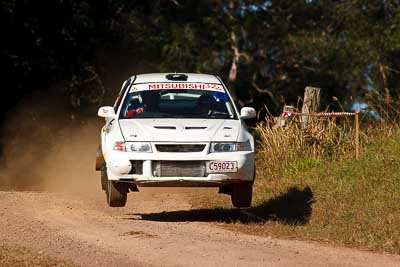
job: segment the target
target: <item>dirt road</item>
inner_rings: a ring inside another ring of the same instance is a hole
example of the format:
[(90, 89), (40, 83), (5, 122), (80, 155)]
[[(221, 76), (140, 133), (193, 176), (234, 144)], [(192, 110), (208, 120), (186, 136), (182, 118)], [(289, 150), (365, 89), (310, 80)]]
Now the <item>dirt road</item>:
[[(231, 212), (239, 214), (212, 214), (216, 211), (200, 211), (192, 210), (186, 199), (193, 191), (186, 189), (155, 189), (145, 188), (139, 193), (130, 193), (126, 208), (107, 208), (103, 194), (100, 190), (84, 194), (38, 192), (0, 192), (0, 248), (24, 248), (25, 253), (45, 255), (60, 265), (101, 266), (248, 266), (400, 266), (400, 256), (384, 255), (344, 248), (337, 248), (319, 244), (252, 236), (233, 232), (218, 227), (217, 217), (226, 216), (242, 216), (239, 210)], [(14, 257), (21, 257), (20, 252), (9, 255), (0, 254), (0, 265), (14, 265), (15, 261)]]
[[(231, 220), (252, 215), (238, 210), (226, 211), (204, 210), (194, 210), (189, 202), (196, 194), (209, 190), (216, 194), (216, 189), (200, 189), (144, 188), (138, 193), (129, 193), (127, 206), (123, 208), (107, 208), (104, 193), (100, 190), (99, 174), (93, 170), (94, 157), (98, 144), (97, 137), (102, 122), (82, 123), (77, 127), (62, 128), (62, 130), (50, 129), (43, 124), (35, 124), (31, 128), (21, 125), (18, 115), (15, 121), (8, 124), (16, 126), (10, 129), (8, 146), (4, 149), (6, 156), (3, 161), (7, 162), (7, 169), (1, 169), (0, 176), (0, 195), (0, 266), (75, 266), (278, 266), (400, 266), (400, 256), (377, 254), (350, 249), (332, 247), (315, 243), (281, 240), (265, 237), (252, 236), (227, 230), (219, 226)], [(45, 125), (52, 125), (54, 118)], [(43, 190), (29, 192), (25, 190)]]

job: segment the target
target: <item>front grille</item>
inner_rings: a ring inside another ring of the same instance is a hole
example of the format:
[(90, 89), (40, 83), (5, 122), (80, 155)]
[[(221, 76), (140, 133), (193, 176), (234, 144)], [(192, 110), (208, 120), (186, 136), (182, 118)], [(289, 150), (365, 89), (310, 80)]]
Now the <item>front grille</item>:
[(156, 144), (156, 149), (160, 152), (200, 152), (204, 150), (205, 146), (205, 144)]
[(202, 177), (206, 176), (206, 170), (205, 166), (204, 161), (152, 161), (152, 168), (153, 176), (158, 177)]

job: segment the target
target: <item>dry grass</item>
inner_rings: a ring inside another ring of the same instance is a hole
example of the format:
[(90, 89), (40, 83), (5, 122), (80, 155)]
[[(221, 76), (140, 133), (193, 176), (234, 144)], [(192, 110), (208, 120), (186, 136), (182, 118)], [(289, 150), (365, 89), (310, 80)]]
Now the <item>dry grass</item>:
[[(352, 246), (367, 248), (376, 251), (381, 251), (400, 254), (400, 233), (398, 229), (400, 222), (400, 165), (400, 135), (395, 126), (386, 126), (371, 131), (368, 142), (364, 147), (361, 159), (357, 161), (346, 156), (337, 160), (331, 160), (324, 155), (317, 159), (310, 157), (306, 158), (306, 162), (318, 162), (313, 164), (301, 163), (301, 157), (292, 163), (282, 167), (281, 175), (272, 175), (263, 167), (263, 163), (258, 164), (258, 178), (255, 188), (255, 194), (254, 212), (267, 219), (266, 223), (255, 227), (244, 225), (235, 225), (242, 230), (259, 234), (269, 234), (291, 238), (323, 241)], [(297, 191), (297, 197), (292, 197), (293, 190)], [(266, 155), (260, 152), (259, 158)]]
[(285, 126), (276, 128), (272, 127), (272, 120), (267, 118), (266, 121), (258, 124), (255, 129), (259, 141), (258, 146), (259, 164), (261, 164), (268, 170), (270, 175), (281, 175), (281, 171), (287, 171), (287, 167), (304, 169), (320, 164), (320, 161), (325, 159), (330, 160), (341, 160), (350, 158), (354, 156), (355, 150), (354, 134), (352, 125), (354, 119), (343, 118), (339, 126), (335, 119), (329, 118), (319, 119), (313, 118), (310, 122), (310, 126), (303, 130), (298, 117), (287, 120)]
[[(366, 248), (375, 251), (400, 254), (400, 204), (400, 132), (397, 124), (387, 124), (363, 125), (362, 144), (362, 154), (360, 160), (354, 160), (354, 142), (352, 126), (353, 120), (342, 121), (338, 126), (333, 120), (314, 120), (309, 130), (303, 131), (297, 121), (292, 121), (283, 128), (271, 129), (269, 121), (259, 124), (255, 129), (259, 142), (257, 156), (257, 176), (255, 185), (253, 206), (248, 210), (263, 220), (253, 220), (232, 215), (232, 223), (226, 223), (230, 218), (217, 222), (224, 222), (224, 226), (252, 234), (273, 236), (306, 240), (314, 240), (349, 246)], [(222, 212), (233, 211), (228, 197), (207, 196), (203, 201), (195, 200), (204, 207), (217, 207)]]

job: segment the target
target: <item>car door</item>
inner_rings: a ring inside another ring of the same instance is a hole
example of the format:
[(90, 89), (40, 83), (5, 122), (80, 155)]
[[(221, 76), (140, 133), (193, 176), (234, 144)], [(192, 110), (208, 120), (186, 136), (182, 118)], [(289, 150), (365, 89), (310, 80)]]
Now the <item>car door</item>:
[[(131, 78), (127, 80), (124, 82), (113, 106), (115, 114), (118, 114), (118, 111), (121, 105), (123, 99), (122, 99), (126, 92), (129, 87), (134, 79), (132, 76)], [(105, 146), (107, 141), (107, 135), (110, 129), (116, 121), (119, 118), (106, 118), (105, 120), (105, 124), (103, 127), (101, 137), (102, 147), (103, 151), (107, 151)]]

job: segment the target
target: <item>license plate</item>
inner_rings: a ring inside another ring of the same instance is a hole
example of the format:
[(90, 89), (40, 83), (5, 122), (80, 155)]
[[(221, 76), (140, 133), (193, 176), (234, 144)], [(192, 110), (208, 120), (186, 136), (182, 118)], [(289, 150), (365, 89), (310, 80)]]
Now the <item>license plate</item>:
[(238, 170), (238, 165), (236, 161), (211, 161), (206, 164), (207, 173), (220, 173), (233, 172), (237, 172)]

